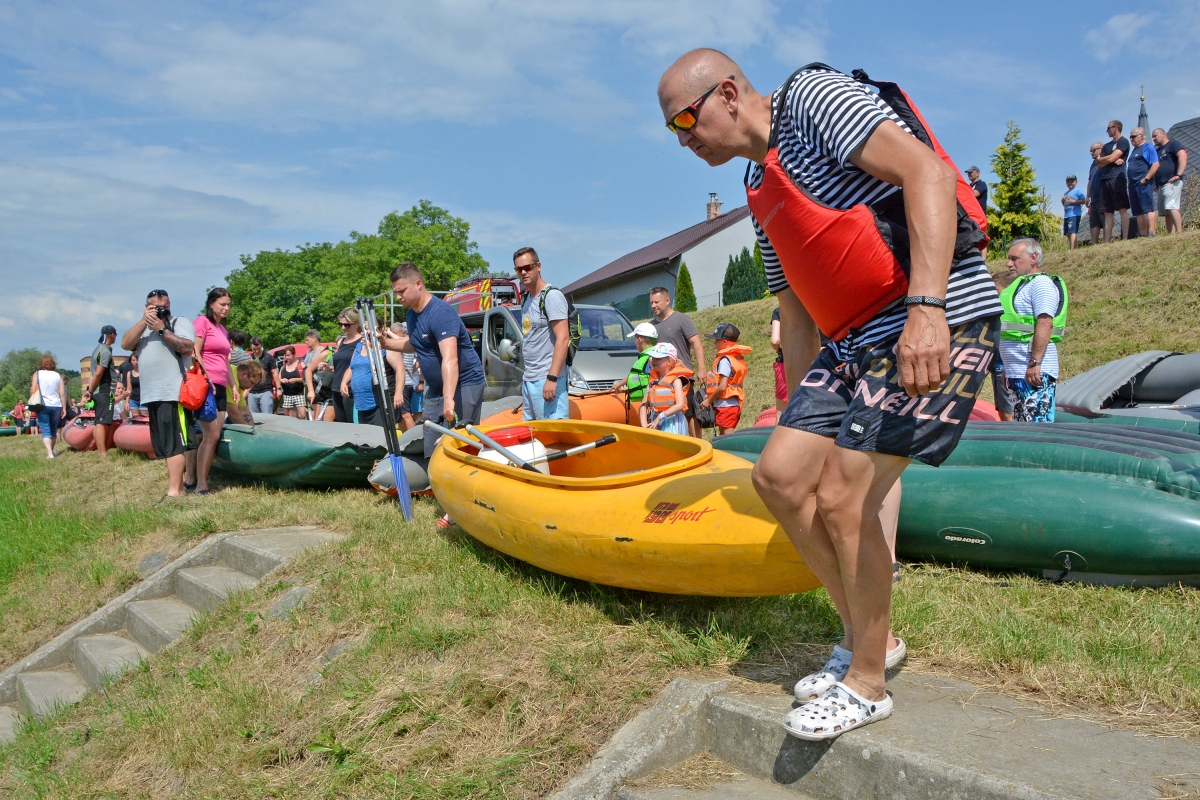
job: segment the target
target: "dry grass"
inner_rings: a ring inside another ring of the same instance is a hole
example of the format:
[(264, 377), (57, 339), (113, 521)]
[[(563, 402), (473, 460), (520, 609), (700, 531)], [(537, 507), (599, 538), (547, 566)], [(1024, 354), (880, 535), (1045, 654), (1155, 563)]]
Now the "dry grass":
[(741, 771), (708, 753), (704, 752), (670, 767), (658, 771), (642, 778), (626, 781), (626, 785), (637, 788), (677, 788), (703, 791), (717, 784), (728, 783), (743, 775)]

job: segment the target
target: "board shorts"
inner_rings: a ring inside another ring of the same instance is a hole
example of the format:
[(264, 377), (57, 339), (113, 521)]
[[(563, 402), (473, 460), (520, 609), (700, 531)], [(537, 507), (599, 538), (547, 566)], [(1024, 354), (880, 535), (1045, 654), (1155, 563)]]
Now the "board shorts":
[(1110, 213), (1129, 208), (1129, 199), (1126, 178), (1123, 174), (1117, 177), (1102, 180), (1099, 206), (1104, 213)]
[(740, 420), (742, 409), (741, 404), (728, 406), (714, 407), (715, 415), (715, 424), (718, 428), (729, 429), (736, 428)]
[(193, 414), (176, 401), (147, 402), (152, 448), (157, 458), (165, 459), (181, 455), (197, 448), (199, 441), (193, 430), (194, 425)]
[(1064, 236), (1068, 236), (1072, 234), (1077, 234), (1080, 221), (1080, 216), (1064, 217), (1063, 234)]
[(282, 399), (282, 408), (302, 408), (306, 406), (306, 397), (302, 394), (283, 394)]
[(774, 362), (775, 394), (776, 400), (787, 401), (788, 397), (785, 367), (784, 362), (780, 361)]
[(1131, 213), (1137, 216), (1155, 212), (1156, 206), (1154, 189), (1149, 183), (1143, 184), (1139, 181), (1133, 181), (1129, 186), (1130, 205)]
[(910, 397), (899, 384), (893, 339), (854, 352), (849, 360), (838, 360), (829, 344), (824, 346), (791, 397), (777, 424), (835, 439), (835, 444), (847, 449), (892, 455), (915, 460), (938, 467), (954, 451), (984, 382), (991, 377), (1000, 317), (991, 315), (956, 325), (950, 332), (950, 375), (937, 389), (924, 396)]
[(1053, 423), (1055, 418), (1056, 378), (1043, 374), (1041, 387), (1032, 387), (1025, 378), (1010, 378), (1005, 380), (1005, 388), (1011, 407), (1014, 422), (1032, 422)]
[(111, 394), (101, 393), (94, 393), (92, 397), (95, 416), (94, 418), (95, 424), (102, 425), (111, 425), (114, 421), (114, 402)]
[(1168, 211), (1181, 211), (1181, 200), (1183, 180), (1165, 184), (1158, 187), (1157, 192), (1157, 204), (1158, 212), (1164, 214)]

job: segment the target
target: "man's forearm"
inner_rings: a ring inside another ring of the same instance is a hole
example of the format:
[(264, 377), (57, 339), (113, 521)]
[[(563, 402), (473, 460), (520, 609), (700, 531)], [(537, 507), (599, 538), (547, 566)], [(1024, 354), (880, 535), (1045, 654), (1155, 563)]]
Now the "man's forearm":
[(689, 342), (692, 346), (695, 359), (694, 362), (694, 371), (698, 372), (704, 368), (705, 363), (705, 357), (703, 339), (698, 334), (690, 338)]
[(797, 387), (820, 351), (820, 341), (818, 329), (810, 316), (796, 297), (791, 288), (779, 292), (780, 312), (780, 342), (784, 360), (786, 378), (789, 395)]
[(957, 208), (955, 196), (956, 176), (946, 170), (928, 169), (916, 180), (907, 182), (903, 187), (906, 218), (910, 234), (910, 256), (911, 262), (908, 295), (932, 296), (945, 300), (957, 226)]
[(128, 351), (134, 351), (146, 327), (145, 319), (142, 319), (122, 335), (121, 347)]
[(180, 355), (185, 355), (193, 350), (194, 344), (192, 341), (178, 336), (169, 329), (165, 328), (160, 332), (164, 342), (171, 350)]
[(457, 390), (457, 386), (459, 379), (459, 372), (457, 359), (452, 362), (448, 359), (444, 359), (441, 370), (442, 374), (443, 390), (442, 394), (443, 398), (448, 398), (453, 399)]
[(1051, 334), (1053, 322), (1052, 318), (1046, 315), (1042, 315), (1037, 318), (1035, 325), (1035, 331), (1031, 345), (1030, 358), (1041, 363), (1049, 342)]
[(1175, 177), (1182, 178), (1187, 167), (1188, 159), (1187, 153), (1184, 149), (1177, 152), (1177, 166), (1175, 174)]

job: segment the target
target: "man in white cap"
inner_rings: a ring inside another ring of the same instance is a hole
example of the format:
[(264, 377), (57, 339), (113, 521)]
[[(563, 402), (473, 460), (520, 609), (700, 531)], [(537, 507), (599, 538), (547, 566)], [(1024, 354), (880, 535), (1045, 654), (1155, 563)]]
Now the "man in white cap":
[(626, 377), (615, 382), (611, 390), (615, 394), (625, 388), (631, 405), (642, 402), (649, 382), (650, 357), (647, 351), (657, 343), (657, 328), (649, 322), (641, 322), (626, 338), (633, 338), (639, 354)]

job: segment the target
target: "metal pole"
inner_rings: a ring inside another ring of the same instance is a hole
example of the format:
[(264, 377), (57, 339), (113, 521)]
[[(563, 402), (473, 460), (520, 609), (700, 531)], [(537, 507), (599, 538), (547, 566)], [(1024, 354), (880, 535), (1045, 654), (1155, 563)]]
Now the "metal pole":
[(377, 401), (382, 403), (380, 410), (384, 423), (385, 437), (397, 490), (398, 501), (406, 521), (412, 521), (411, 495), (403, 465), (390, 391), (384, 366), (384, 350), (378, 337), (378, 325), (375, 312), (375, 298), (361, 297), (356, 300), (372, 373), (372, 384), (379, 390)]

